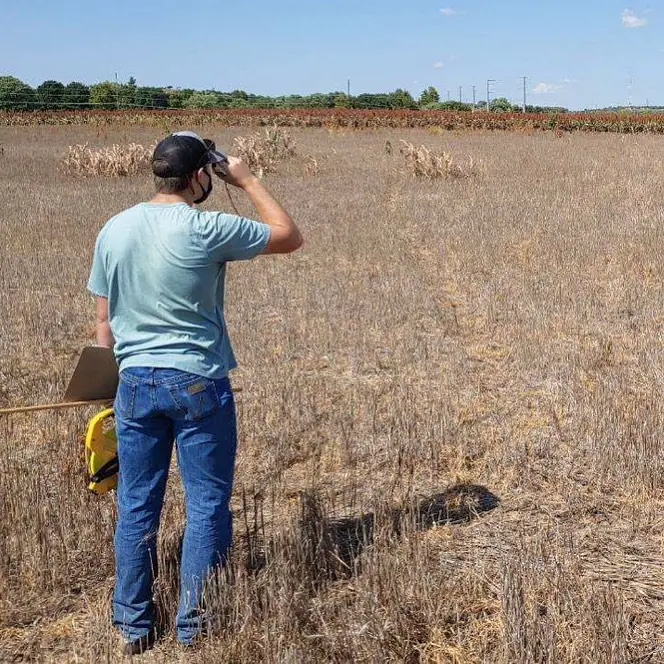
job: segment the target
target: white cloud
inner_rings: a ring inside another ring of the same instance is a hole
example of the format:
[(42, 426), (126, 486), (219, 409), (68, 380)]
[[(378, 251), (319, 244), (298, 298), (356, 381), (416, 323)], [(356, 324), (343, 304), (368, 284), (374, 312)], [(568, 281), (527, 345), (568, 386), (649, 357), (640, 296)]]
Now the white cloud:
[(629, 9), (625, 9), (622, 13), (621, 17), (622, 25), (627, 28), (637, 28), (645, 26), (647, 23), (647, 19), (637, 16), (633, 11)]
[(444, 64), (442, 61), (438, 61), (433, 64), (433, 68), (437, 69), (441, 69), (444, 68)]
[(546, 94), (553, 93), (562, 89), (563, 85), (541, 82), (533, 88), (532, 92), (536, 94)]
[(454, 8), (448, 7), (446, 8), (442, 8), (440, 9), (440, 13), (445, 16), (453, 16), (458, 14), (458, 13)]

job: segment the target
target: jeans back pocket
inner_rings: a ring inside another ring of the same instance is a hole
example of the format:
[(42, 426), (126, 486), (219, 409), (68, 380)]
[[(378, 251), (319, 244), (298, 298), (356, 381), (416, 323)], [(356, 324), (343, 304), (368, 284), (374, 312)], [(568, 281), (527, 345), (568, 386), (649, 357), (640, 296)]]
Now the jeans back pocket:
[(209, 416), (215, 412), (219, 406), (219, 401), (214, 381), (206, 378), (201, 377), (195, 381), (180, 385), (172, 385), (167, 388), (180, 417), (186, 420), (199, 420)]
[(136, 391), (136, 385), (123, 380), (121, 375), (113, 406), (115, 414), (120, 417), (129, 419), (133, 416)]

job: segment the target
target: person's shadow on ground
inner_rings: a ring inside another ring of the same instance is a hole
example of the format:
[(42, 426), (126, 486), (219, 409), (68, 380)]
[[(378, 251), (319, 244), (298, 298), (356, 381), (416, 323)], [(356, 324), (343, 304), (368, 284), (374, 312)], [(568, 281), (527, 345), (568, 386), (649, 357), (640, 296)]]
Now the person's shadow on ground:
[[(239, 563), (250, 575), (259, 574), (270, 567), (269, 561), (279, 559), (286, 563), (289, 573), (313, 591), (331, 582), (362, 573), (362, 553), (377, 544), (389, 546), (401, 540), (409, 533), (427, 530), (437, 526), (466, 523), (497, 507), (501, 500), (484, 486), (471, 484), (459, 484), (430, 496), (412, 500), (398, 506), (386, 504), (362, 515), (345, 517), (329, 517), (325, 511), (326, 502), (314, 491), (300, 493), (300, 515), (294, 527), (266, 536), (261, 516), (261, 500), (258, 494), (251, 501), (243, 494), (243, 515), (245, 530), (238, 543), (241, 549), (235, 563), (218, 577), (222, 585), (232, 584)], [(162, 632), (170, 631), (170, 621), (176, 609), (182, 532), (171, 532), (170, 542), (162, 541), (158, 580), (155, 594), (159, 627)], [(226, 593), (222, 590), (217, 595), (222, 598)]]
[[(304, 492), (300, 494), (301, 510), (294, 552), (304, 565), (313, 583), (326, 582), (348, 577), (361, 572), (361, 553), (378, 541), (398, 541), (408, 532), (428, 530), (436, 526), (466, 523), (499, 506), (500, 498), (483, 486), (472, 484), (459, 484), (433, 495), (413, 500), (402, 506), (385, 506), (358, 516), (344, 517), (330, 517), (326, 515), (323, 500), (314, 492)], [(266, 546), (248, 528), (243, 538), (247, 546), (246, 567), (255, 572), (263, 569), (266, 562)]]

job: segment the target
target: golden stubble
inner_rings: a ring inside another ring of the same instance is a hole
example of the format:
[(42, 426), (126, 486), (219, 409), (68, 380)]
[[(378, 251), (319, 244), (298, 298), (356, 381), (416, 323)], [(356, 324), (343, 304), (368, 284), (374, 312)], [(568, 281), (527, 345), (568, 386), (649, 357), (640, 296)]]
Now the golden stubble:
[[(302, 226), (307, 246), (290, 257), (268, 258), (229, 266), (227, 308), (230, 331), (241, 365), (232, 379), (244, 389), (238, 396), (240, 442), (234, 498), (235, 542), (231, 572), (216, 579), (209, 589), (212, 631), (195, 661), (613, 662), (658, 661), (664, 658), (664, 578), (661, 327), (663, 316), (663, 138), (642, 136), (466, 133), (386, 130), (365, 132), (288, 129), (297, 152), (275, 163), (265, 182)], [(165, 133), (152, 127), (0, 128), (0, 406), (51, 401), (62, 392), (81, 346), (92, 341), (93, 302), (85, 290), (94, 239), (108, 217), (151, 195), (147, 176), (77, 178), (60, 168), (69, 146), (151, 145)], [(0, 419), (0, 661), (115, 661), (117, 644), (108, 615), (113, 576), (114, 499), (85, 493), (81, 437), (89, 411)], [(177, 592), (177, 553), (185, 515), (175, 466), (162, 519), (157, 597), (162, 622), (170, 626)], [(481, 165), (472, 178), (413, 178), (397, 149), (401, 141)], [(188, 661), (169, 631), (149, 658), (157, 662)], [(196, 128), (226, 148), (247, 129)], [(206, 206), (230, 209), (222, 187)], [(241, 213), (254, 214), (246, 199), (235, 195)]]

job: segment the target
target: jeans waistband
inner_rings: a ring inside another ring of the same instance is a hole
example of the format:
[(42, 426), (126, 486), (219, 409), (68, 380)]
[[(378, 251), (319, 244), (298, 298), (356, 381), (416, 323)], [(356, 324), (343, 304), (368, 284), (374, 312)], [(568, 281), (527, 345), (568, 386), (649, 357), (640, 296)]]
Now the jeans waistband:
[[(175, 369), (152, 367), (130, 367), (120, 372), (120, 380), (129, 384), (136, 385), (163, 385), (167, 386), (184, 385), (203, 380), (213, 380), (211, 378)], [(228, 380), (227, 375), (219, 380)]]

